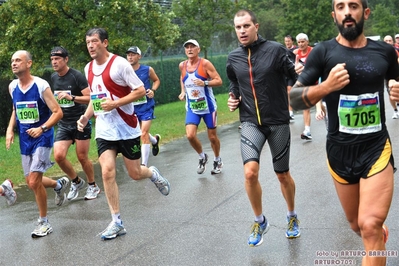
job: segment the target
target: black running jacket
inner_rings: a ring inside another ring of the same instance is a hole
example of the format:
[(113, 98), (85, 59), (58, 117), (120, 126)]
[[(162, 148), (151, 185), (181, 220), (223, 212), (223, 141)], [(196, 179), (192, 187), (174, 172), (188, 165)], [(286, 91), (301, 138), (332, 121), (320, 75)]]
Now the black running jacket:
[(229, 90), (237, 97), (241, 97), (241, 101), (239, 105), (240, 122), (251, 122), (260, 125), (280, 125), (289, 123), (288, 98), (287, 92), (286, 77), (296, 80), (297, 76), (294, 67), (294, 63), (290, 58), (290, 51), (284, 46), (277, 42), (267, 40), (258, 35), (258, 40), (248, 46), (241, 46), (230, 53), (228, 56), (226, 67), (227, 75), (230, 81), (230, 86)]

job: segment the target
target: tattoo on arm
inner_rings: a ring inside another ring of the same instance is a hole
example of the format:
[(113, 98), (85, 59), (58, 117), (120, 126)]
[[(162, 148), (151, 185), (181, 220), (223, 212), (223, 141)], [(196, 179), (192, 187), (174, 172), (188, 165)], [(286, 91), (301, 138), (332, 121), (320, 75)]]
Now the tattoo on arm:
[(308, 91), (310, 87), (304, 87), (301, 83), (297, 81), (292, 88), (290, 94), (290, 104), (294, 110), (303, 110), (308, 109), (313, 106), (307, 96)]
[(303, 90), (302, 97), (304, 102), (309, 108), (313, 106), (309, 99), (307, 95), (309, 90), (309, 86), (307, 86), (303, 88)]

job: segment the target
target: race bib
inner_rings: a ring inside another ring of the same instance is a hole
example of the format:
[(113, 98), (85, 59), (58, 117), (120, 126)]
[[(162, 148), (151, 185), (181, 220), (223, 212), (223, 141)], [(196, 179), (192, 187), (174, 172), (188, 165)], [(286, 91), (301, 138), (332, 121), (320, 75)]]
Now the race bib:
[(91, 95), (90, 95), (93, 108), (94, 112), (94, 115), (100, 115), (110, 113), (110, 111), (104, 111), (101, 106), (101, 103), (107, 98), (107, 94), (105, 93), (91, 93)]
[(205, 110), (209, 107), (207, 107), (207, 102), (205, 98), (206, 97), (201, 97), (203, 98), (193, 99), (189, 99), (189, 105), (192, 110), (201, 111), (201, 110)]
[(145, 94), (143, 97), (133, 102), (133, 105), (140, 105), (146, 103), (147, 103), (147, 98)]
[(56, 100), (60, 107), (66, 108), (75, 106), (75, 103), (72, 101), (68, 100), (64, 98), (65, 99), (58, 99), (58, 94), (62, 92), (64, 92), (70, 95), (71, 95), (71, 91), (69, 90), (63, 91), (59, 90), (55, 90), (54, 92), (54, 96)]
[(40, 119), (39, 114), (38, 105), (36, 101), (24, 101), (20, 102), (16, 102), (16, 113), (17, 117), (21, 124), (31, 124), (39, 121)]
[(379, 95), (377, 91), (376, 93), (370, 93), (359, 95), (340, 95), (338, 110), (339, 122), (339, 131), (342, 132), (352, 134), (365, 134), (377, 132), (381, 130), (382, 128), (381, 120)]

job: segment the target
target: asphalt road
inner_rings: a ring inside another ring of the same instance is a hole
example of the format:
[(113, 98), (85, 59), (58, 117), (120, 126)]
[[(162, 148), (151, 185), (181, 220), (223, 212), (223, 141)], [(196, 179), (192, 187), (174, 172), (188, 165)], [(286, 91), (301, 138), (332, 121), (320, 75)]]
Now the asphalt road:
[[(243, 169), (240, 155), (238, 123), (218, 127), (222, 148), (221, 155), (224, 162), (223, 174), (211, 175), (211, 161), (203, 175), (196, 174), (198, 157), (185, 138), (161, 146), (161, 153), (156, 157), (150, 157), (150, 163), (158, 167), (171, 184), (170, 196), (164, 197), (149, 180), (133, 181), (127, 175), (120, 159), (118, 160), (117, 177), (120, 193), (122, 218), (128, 234), (109, 241), (101, 241), (99, 235), (111, 220), (104, 192), (100, 194), (97, 200), (83, 201), (84, 192), (75, 200), (56, 208), (54, 202), (54, 191), (48, 190), (49, 219), (55, 232), (43, 238), (32, 239), (30, 235), (38, 216), (37, 208), (31, 191), (24, 187), (17, 189), (18, 201), (14, 206), (8, 207), (3, 199), (0, 203), (1, 265), (194, 265), (318, 265), (338, 263), (342, 265), (361, 264), (361, 257), (348, 251), (362, 251), (362, 240), (351, 231), (336, 195), (331, 178), (326, 167), (324, 122), (315, 120), (312, 112), (312, 142), (305, 142), (300, 139), (300, 134), (303, 129), (302, 113), (296, 113), (295, 122), (291, 124), (292, 139), (291, 154), (291, 172), (296, 182), (296, 206), (302, 234), (300, 238), (289, 240), (285, 238), (286, 220), (286, 206), (280, 191), (279, 184), (273, 172), (269, 150), (267, 144), (262, 152), (260, 181), (263, 189), (264, 212), (272, 226), (265, 236), (264, 243), (253, 249), (247, 246), (247, 237), (254, 217), (243, 184)], [(395, 256), (388, 258), (388, 265), (399, 265), (399, 226), (398, 181), (396, 172), (394, 199), (386, 223), (391, 231), (386, 249), (394, 251)], [(399, 154), (399, 120), (391, 119), (392, 110), (387, 106), (387, 123), (393, 143), (394, 154)], [(204, 150), (213, 157), (206, 133), (200, 133)], [(96, 164), (96, 178), (101, 188), (100, 169)]]

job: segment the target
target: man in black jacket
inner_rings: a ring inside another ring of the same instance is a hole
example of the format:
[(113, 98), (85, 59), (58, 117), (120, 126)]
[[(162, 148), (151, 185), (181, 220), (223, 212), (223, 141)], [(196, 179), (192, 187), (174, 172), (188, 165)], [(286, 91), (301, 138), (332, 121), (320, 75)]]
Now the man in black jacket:
[(296, 80), (296, 74), (294, 68), (294, 63), (289, 57), (287, 49), (279, 43), (266, 40), (256, 33), (259, 27), (254, 12), (247, 10), (240, 10), (235, 14), (234, 23), (236, 33), (241, 46), (229, 54), (227, 62), (227, 74), (230, 81), (230, 96), (228, 100), (228, 106), (232, 112), (238, 108), (242, 125), (241, 134), (241, 153), (244, 166), (245, 186), (255, 217), (255, 222), (252, 227), (251, 234), (248, 240), (248, 246), (259, 246), (263, 241), (263, 235), (269, 228), (269, 224), (262, 211), (262, 190), (258, 179), (259, 175), (259, 157), (262, 149), (267, 139), (272, 154), (274, 170), (280, 182), (282, 193), (286, 201), (288, 210), (287, 217), (288, 227), (286, 233), (286, 238), (295, 238), (300, 236), (299, 223), (295, 210), (295, 183), (289, 171), (290, 136), (288, 102), (286, 83), (286, 77)]

